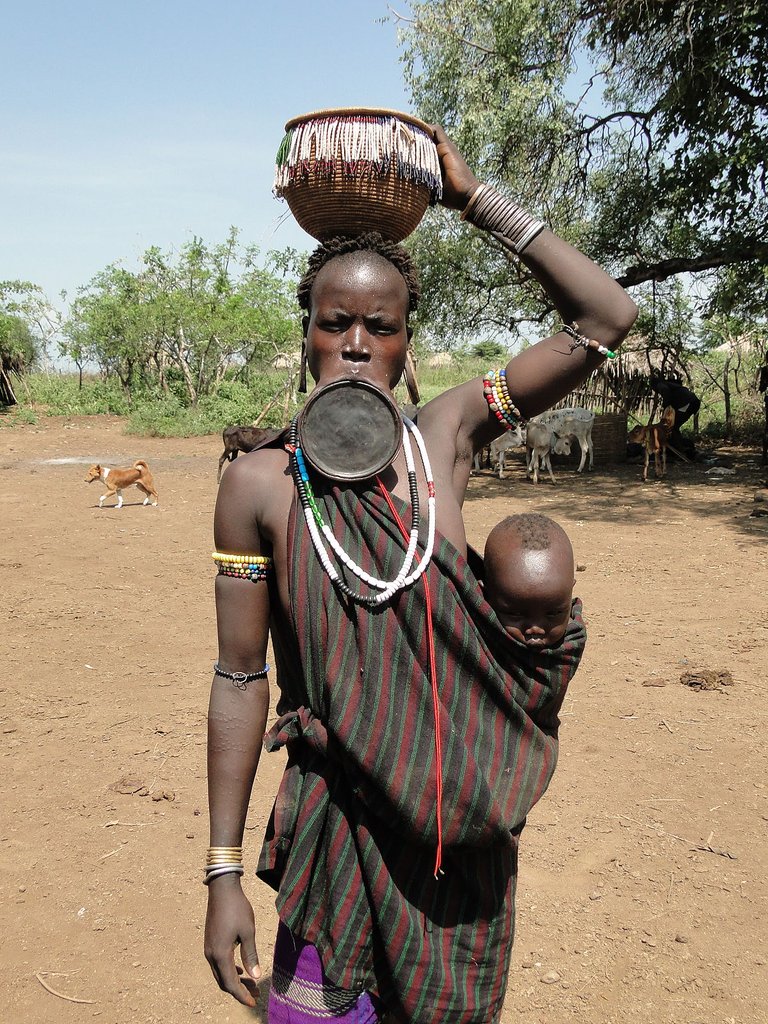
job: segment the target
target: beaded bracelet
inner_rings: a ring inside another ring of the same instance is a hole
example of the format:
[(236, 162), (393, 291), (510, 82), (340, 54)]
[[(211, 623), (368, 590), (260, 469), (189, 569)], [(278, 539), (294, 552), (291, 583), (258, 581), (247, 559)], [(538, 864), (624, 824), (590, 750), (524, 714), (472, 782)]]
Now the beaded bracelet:
[(574, 322), (571, 324), (561, 324), (560, 330), (569, 335), (571, 339), (570, 350), (574, 351), (578, 346), (587, 349), (591, 348), (595, 350), (601, 355), (611, 359), (616, 358), (617, 353), (604, 346), (595, 339), (591, 339), (580, 333), (578, 323)]
[(218, 575), (247, 579), (255, 583), (267, 579), (269, 573), (272, 568), (273, 561), (270, 557), (258, 555), (241, 555), (213, 552), (212, 557), (218, 567)]
[(213, 668), (215, 676), (216, 675), (233, 681), (236, 687), (240, 689), (245, 689), (245, 684), (254, 680), (266, 678), (270, 670), (269, 664), (266, 664), (264, 668), (255, 672), (247, 673), (239, 671), (233, 672), (228, 672), (220, 668), (219, 663), (215, 662)]
[(489, 370), (483, 380), (483, 392), (490, 409), (506, 430), (513, 430), (516, 426), (524, 421), (522, 414), (512, 401), (506, 383), (506, 370), (502, 368), (496, 371)]
[(481, 184), (470, 199), (460, 217), (483, 230), (487, 230), (501, 241), (506, 241), (518, 256), (546, 226), (543, 221), (538, 220), (507, 197), (496, 190), (492, 185)]

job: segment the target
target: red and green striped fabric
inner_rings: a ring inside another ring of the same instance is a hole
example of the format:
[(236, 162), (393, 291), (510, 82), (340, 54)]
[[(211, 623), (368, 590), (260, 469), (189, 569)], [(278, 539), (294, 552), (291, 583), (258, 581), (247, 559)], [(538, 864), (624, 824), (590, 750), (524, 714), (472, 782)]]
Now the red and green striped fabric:
[[(295, 501), (288, 528), (293, 629), (272, 629), (281, 696), (280, 719), (267, 738), (268, 750), (287, 743), (289, 760), (269, 824), (258, 873), (278, 890), (277, 909), (288, 929), (317, 945), (328, 977), (341, 988), (373, 991), (412, 1021), (450, 1020), (454, 1024), (493, 1021), (502, 1008), (512, 942), (518, 837), (530, 809), (545, 791), (556, 765), (558, 712), (583, 650), (585, 634), (578, 601), (564, 643), (554, 651), (532, 651), (510, 639), (497, 622), (465, 560), (448, 541), (439, 538), (426, 577), (376, 611), (340, 599), (320, 564)], [(402, 561), (405, 544), (385, 502), (374, 490), (330, 487), (316, 496), (334, 533), (351, 557), (373, 575), (391, 579)], [(427, 654), (425, 582), (432, 600), (440, 700), (439, 725), (442, 747), (443, 875), (433, 877), (437, 841), (435, 723)]]

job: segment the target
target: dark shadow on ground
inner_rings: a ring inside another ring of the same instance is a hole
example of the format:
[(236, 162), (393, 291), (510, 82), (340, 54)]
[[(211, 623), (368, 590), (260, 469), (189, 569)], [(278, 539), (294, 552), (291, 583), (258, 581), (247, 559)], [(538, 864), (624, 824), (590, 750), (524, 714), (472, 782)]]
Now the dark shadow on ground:
[[(709, 520), (720, 519), (723, 528), (742, 534), (745, 539), (764, 544), (768, 538), (768, 518), (751, 518), (754, 494), (766, 479), (766, 468), (762, 465), (759, 447), (721, 445), (700, 451), (700, 461), (685, 463), (679, 460), (668, 461), (666, 478), (657, 481), (651, 461), (647, 483), (642, 481), (643, 458), (612, 464), (595, 464), (594, 470), (577, 474), (578, 456), (552, 458), (556, 484), (540, 474), (538, 486), (526, 478), (523, 449), (508, 457), (505, 479), (499, 480), (495, 473), (487, 469), (471, 476), (465, 502), (509, 498), (509, 512), (537, 510), (549, 515), (582, 518), (608, 526), (618, 520), (644, 525), (675, 518), (675, 508), (683, 508)], [(736, 471), (732, 474), (711, 472), (719, 469)]]

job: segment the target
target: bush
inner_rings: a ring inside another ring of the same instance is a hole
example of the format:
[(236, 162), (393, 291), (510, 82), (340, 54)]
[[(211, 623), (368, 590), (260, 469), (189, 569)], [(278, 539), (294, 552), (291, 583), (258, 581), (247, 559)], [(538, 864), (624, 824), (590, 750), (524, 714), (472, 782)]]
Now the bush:
[(49, 373), (35, 373), (25, 377), (28, 395), (22, 404), (34, 406), (46, 415), (97, 415), (102, 414), (125, 415), (129, 412), (129, 401), (116, 379), (105, 380), (99, 377), (84, 377), (82, 389), (79, 385), (78, 376)]
[(38, 423), (38, 418), (34, 411), (28, 408), (20, 406), (0, 409), (0, 428), (5, 427), (11, 428), (22, 425), (34, 425)]
[[(204, 396), (195, 407), (187, 407), (173, 395), (142, 402), (130, 413), (127, 433), (150, 436), (198, 436), (221, 432), (226, 426), (238, 424), (249, 425), (256, 419), (285, 383), (284, 375), (261, 375), (249, 385), (239, 381), (223, 381), (216, 396)], [(296, 412), (296, 407), (292, 402), (287, 409), (282, 394), (261, 421), (260, 426), (283, 427)]]
[(204, 435), (216, 432), (215, 418), (199, 407), (183, 407), (176, 397), (171, 396), (144, 403), (130, 413), (126, 429), (126, 433), (147, 436), (170, 437), (176, 436), (183, 437)]

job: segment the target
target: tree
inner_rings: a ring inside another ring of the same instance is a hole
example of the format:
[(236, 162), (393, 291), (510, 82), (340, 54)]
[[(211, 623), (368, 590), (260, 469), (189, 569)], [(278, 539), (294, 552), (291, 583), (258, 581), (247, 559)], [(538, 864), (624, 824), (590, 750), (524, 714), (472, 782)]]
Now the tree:
[[(407, 79), (420, 117), (443, 123), (482, 178), (503, 185), (630, 287), (683, 274), (708, 275), (710, 309), (763, 309), (768, 295), (768, 218), (764, 162), (768, 139), (768, 7), (753, 0), (733, 4), (726, 0), (582, 0), (497, 0), (412, 0), (412, 18), (398, 18)], [(415, 240), (427, 282), (449, 279), (458, 285), (436, 325), (457, 332), (465, 323), (514, 330), (526, 321), (547, 318), (540, 291), (522, 268), (509, 284), (508, 256), (485, 237), (477, 244), (491, 250), (475, 274), (471, 264), (478, 250), (437, 212)], [(425, 297), (425, 319), (429, 325), (440, 301)]]
[(0, 404), (11, 405), (17, 403), (10, 374), (21, 375), (29, 370), (45, 352), (48, 341), (58, 328), (57, 316), (39, 287), (29, 282), (19, 281), (1, 281), (0, 286)]
[(228, 370), (241, 377), (298, 342), (300, 330), (292, 288), (272, 270), (258, 265), (258, 249), (238, 250), (236, 229), (232, 229), (225, 243), (209, 248), (197, 237), (182, 248), (177, 258), (153, 246), (143, 256), (141, 269), (136, 273), (114, 264), (100, 273), (77, 296), (64, 329), (66, 355), (96, 362), (105, 374), (116, 374), (128, 394), (135, 390), (179, 390), (186, 404), (195, 404), (202, 396), (215, 394)]

